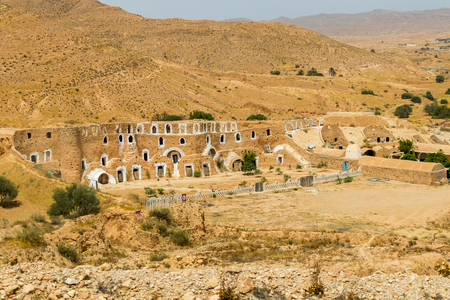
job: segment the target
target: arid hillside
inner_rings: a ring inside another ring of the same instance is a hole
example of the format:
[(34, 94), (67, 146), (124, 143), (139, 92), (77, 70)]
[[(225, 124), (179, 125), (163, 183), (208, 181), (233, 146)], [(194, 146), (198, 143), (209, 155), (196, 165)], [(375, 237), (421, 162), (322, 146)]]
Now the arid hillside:
[(270, 21), (294, 25), (314, 31), (331, 37), (344, 36), (375, 36), (399, 34), (437, 33), (448, 29), (450, 25), (450, 8), (444, 8), (436, 10), (415, 11), (399, 12), (380, 9), (365, 13), (351, 14), (323, 14), (294, 18), (281, 17)]
[[(218, 119), (242, 119), (255, 112), (263, 113), (273, 119), (319, 114), (332, 110), (357, 110), (362, 108), (359, 94), (370, 82), (377, 81), (376, 89), (387, 98), (374, 100), (374, 105), (382, 106), (395, 104), (401, 93), (400, 87), (385, 83), (407, 78), (419, 82), (430, 75), (408, 60), (394, 55), (379, 55), (341, 43), (296, 26), (275, 23), (190, 21), (176, 19), (160, 20), (147, 19), (101, 3), (95, 0), (38, 1), (14, 0), (3, 0), (0, 5), (0, 31), (3, 37), (0, 52), (0, 127), (90, 123), (126, 120), (148, 120), (161, 111), (184, 116), (196, 108), (211, 113)], [(326, 77), (295, 76), (300, 69), (306, 71), (314, 67)], [(281, 71), (281, 76), (273, 76), (268, 73), (275, 70)], [(336, 70), (336, 77), (329, 77), (329, 68)]]

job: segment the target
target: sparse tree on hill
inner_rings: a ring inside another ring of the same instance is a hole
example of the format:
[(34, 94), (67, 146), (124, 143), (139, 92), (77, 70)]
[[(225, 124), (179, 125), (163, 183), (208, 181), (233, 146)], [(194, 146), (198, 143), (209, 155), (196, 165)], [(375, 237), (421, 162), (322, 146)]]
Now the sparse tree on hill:
[(441, 83), (445, 82), (445, 77), (441, 75), (437, 75), (439, 76), (436, 76), (436, 81), (437, 83)]
[(329, 70), (329, 75), (333, 77), (336, 76), (336, 72), (334, 68), (331, 67)]
[(412, 113), (412, 109), (410, 106), (405, 104), (405, 105), (398, 106), (395, 110), (394, 115), (400, 118), (408, 118), (411, 113)]
[(0, 177), (0, 206), (4, 207), (15, 199), (18, 195), (18, 187), (11, 181), (5, 177), (1, 176)]
[(427, 113), (429, 115), (433, 115), (435, 111), (438, 106), (438, 104), (434, 103), (429, 103), (431, 104), (426, 104), (423, 110), (423, 112)]
[(251, 172), (255, 170), (256, 170), (256, 153), (245, 150), (243, 154), (243, 159), (244, 161), (241, 167), (241, 171), (247, 173)]
[(399, 145), (398, 149), (405, 154), (408, 154), (413, 147), (414, 145), (413, 141), (408, 139), (404, 140), (405, 139), (400, 139), (399, 141)]
[(82, 184), (73, 183), (64, 189), (60, 188), (56, 188), (53, 192), (53, 197), (54, 203), (52, 203), (47, 212), (49, 216), (62, 216), (66, 217), (75, 212), (77, 216), (81, 216), (91, 214), (98, 212), (100, 203), (94, 189)]

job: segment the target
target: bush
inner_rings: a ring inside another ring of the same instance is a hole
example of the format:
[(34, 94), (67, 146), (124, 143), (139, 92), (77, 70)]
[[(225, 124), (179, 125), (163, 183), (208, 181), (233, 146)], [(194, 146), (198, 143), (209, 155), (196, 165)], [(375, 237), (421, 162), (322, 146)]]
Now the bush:
[(183, 120), (183, 117), (182, 116), (174, 115), (167, 115), (160, 119), (162, 120), (159, 121), (178, 121)]
[(161, 222), (157, 222), (155, 225), (156, 228), (158, 232), (161, 236), (167, 236), (168, 234), (168, 229), (167, 225)]
[(441, 83), (445, 82), (445, 77), (441, 75), (437, 75), (439, 76), (436, 76), (436, 81), (437, 83)]
[(164, 221), (168, 224), (170, 224), (172, 220), (172, 215), (170, 209), (166, 208), (154, 208), (150, 213), (150, 215), (156, 217), (158, 220), (163, 221)]
[(47, 212), (49, 216), (59, 216), (61, 215), (65, 217), (69, 216), (72, 212), (76, 212), (77, 215), (80, 216), (91, 214), (98, 212), (100, 203), (98, 198), (95, 193), (94, 189), (82, 184), (79, 185), (73, 182), (70, 186), (67, 186), (65, 190), (61, 188), (54, 189), (52, 197), (54, 201), (51, 205)]
[(275, 168), (273, 166), (269, 166), (269, 172), (270, 172)]
[(241, 167), (241, 171), (244, 172), (250, 172), (254, 170), (256, 170), (256, 153), (254, 152), (248, 151), (246, 149), (243, 153), (243, 159), (244, 161)]
[(406, 153), (408, 154), (404, 154), (400, 159), (402, 160), (417, 161), (417, 158), (412, 154)]
[(52, 225), (61, 225), (62, 223), (62, 218), (59, 216), (50, 216), (50, 221)]
[(297, 164), (296, 169), (298, 170), (302, 169), (302, 166), (299, 164)]
[(304, 71), (303, 70), (299, 70), (297, 74), (299, 76), (303, 76), (304, 75)]
[(430, 100), (434, 101), (435, 99), (431, 92), (429, 90), (428, 92), (427, 90), (426, 95), (424, 95), (424, 97)]
[(310, 69), (312, 70), (307, 71), (306, 77), (307, 76), (324, 76), (323, 74), (318, 72), (315, 68)]
[(185, 246), (189, 244), (190, 242), (189, 234), (185, 231), (177, 228), (170, 231), (170, 240), (175, 244), (181, 246)]
[(445, 119), (450, 118), (450, 108), (449, 108), (445, 105), (440, 105), (442, 106), (437, 106), (432, 116), (433, 119)]
[(420, 104), (422, 101), (420, 97), (418, 96), (413, 96), (411, 99), (412, 102), (415, 103)]
[(44, 223), (46, 222), (46, 219), (44, 215), (36, 214), (32, 214), (30, 218), (35, 221), (37, 222)]
[(169, 258), (169, 257), (166, 253), (162, 252), (158, 252), (151, 254), (149, 258), (150, 261), (162, 261), (167, 258)]
[(398, 149), (402, 152), (406, 154), (410, 152), (410, 151), (413, 147), (413, 141), (408, 139), (404, 140), (405, 139), (400, 139), (399, 141), (399, 145)]
[(0, 176), (0, 206), (4, 207), (6, 206), (15, 199), (18, 195), (18, 187), (11, 181), (5, 177), (4, 176)]
[(284, 182), (286, 182), (292, 177), (286, 174), (284, 174), (283, 179), (284, 177)]
[(412, 108), (408, 105), (405, 104), (405, 105), (398, 106), (395, 110), (394, 115), (401, 118), (408, 118), (412, 111)]
[(164, 193), (164, 188), (158, 188), (157, 190), (158, 194), (163, 195)]
[(266, 177), (262, 177), (260, 180), (261, 183), (268, 183), (268, 179), (267, 181)]
[(192, 120), (198, 119), (209, 120), (214, 120), (214, 117), (209, 113), (202, 112), (202, 111), (195, 110), (192, 112), (190, 112), (189, 117)]
[(364, 90), (360, 93), (363, 95), (375, 95), (375, 93), (371, 90)]
[(254, 175), (261, 175), (262, 173), (263, 172), (259, 169), (256, 169), (254, 173), (256, 174)]
[(143, 221), (141, 226), (143, 230), (147, 231), (151, 231), (153, 228), (153, 222), (151, 220), (147, 219)]
[(402, 99), (411, 99), (413, 98), (413, 94), (411, 93), (403, 93), (401, 96)]
[(40, 228), (36, 227), (32, 227), (28, 228), (25, 228), (20, 231), (16, 231), (15, 233), (17, 237), (18, 238), (24, 241), (35, 244), (42, 244), (44, 241), (44, 232), (45, 231)]
[(448, 104), (448, 100), (446, 99), (441, 99), (440, 102), (440, 104), (445, 105), (443, 104)]
[(429, 115), (433, 115), (435, 111), (438, 106), (436, 103), (429, 103), (431, 104), (426, 104), (423, 110), (423, 112), (427, 113)]
[(247, 119), (247, 121), (263, 120), (267, 120), (267, 116), (266, 118), (265, 116), (261, 114), (257, 114), (255, 115), (254, 114), (250, 115)]
[(270, 74), (273, 75), (278, 75), (276, 76), (280, 75), (280, 71), (276, 70), (277, 71), (270, 71)]
[(336, 181), (336, 184), (342, 184), (342, 179), (338, 178)]
[(349, 183), (353, 181), (353, 177), (347, 176), (348, 177), (344, 178), (344, 183)]
[(318, 165), (317, 168), (327, 168), (328, 166), (326, 162), (321, 161)]
[(449, 168), (450, 166), (450, 162), (446, 155), (444, 154), (442, 149), (435, 153), (430, 153), (426, 159), (425, 158), (425, 162), (441, 163), (444, 167)]
[(201, 171), (197, 170), (195, 171), (194, 172), (194, 177), (197, 178), (201, 177)]
[(381, 115), (381, 112), (378, 110), (376, 110), (375, 113), (375, 115)]
[(152, 198), (150, 197), (156, 197), (157, 195), (157, 190), (150, 187), (144, 187), (146, 197)]
[(78, 263), (79, 259), (78, 254), (74, 246), (70, 245), (67, 245), (59, 244), (57, 250), (58, 248), (58, 251), (61, 255), (69, 260), (74, 263)]
[(449, 277), (450, 275), (450, 268), (448, 263), (447, 262), (444, 262), (436, 264), (434, 269), (442, 276), (445, 277)]
[(450, 88), (448, 88), (446, 92), (445, 93), (445, 94), (449, 94), (450, 96)]

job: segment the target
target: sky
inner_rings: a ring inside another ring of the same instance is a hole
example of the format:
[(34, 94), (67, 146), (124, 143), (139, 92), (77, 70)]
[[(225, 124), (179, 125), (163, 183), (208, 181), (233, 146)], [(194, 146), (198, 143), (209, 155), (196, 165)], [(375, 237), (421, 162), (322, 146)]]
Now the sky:
[(280, 16), (292, 18), (323, 13), (331, 14), (336, 13), (354, 13), (367, 12), (376, 9), (383, 9), (399, 11), (424, 10), (437, 9), (450, 6), (450, 0), (330, 0), (156, 0), (98, 0), (104, 3), (110, 5), (118, 6), (127, 11), (133, 13), (149, 18), (180, 18), (192, 20), (201, 20), (205, 19), (218, 21), (233, 18), (239, 18), (243, 17), (257, 21), (274, 19)]

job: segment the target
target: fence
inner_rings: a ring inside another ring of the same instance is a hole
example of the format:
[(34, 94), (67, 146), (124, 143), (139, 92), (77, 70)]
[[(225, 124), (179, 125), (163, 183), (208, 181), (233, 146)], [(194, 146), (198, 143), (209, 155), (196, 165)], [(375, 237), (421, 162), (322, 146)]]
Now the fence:
[[(361, 167), (356, 171), (342, 172), (330, 175), (314, 176), (308, 176), (299, 178), (295, 180), (291, 180), (281, 183), (276, 182), (272, 184), (264, 183), (263, 190), (275, 190), (279, 189), (303, 186), (304, 187), (309, 187), (315, 184), (320, 183), (334, 181), (340, 178), (350, 177), (362, 175)], [(214, 192), (204, 193), (201, 191), (194, 195), (186, 196), (186, 201), (196, 200), (206, 198), (222, 196), (256, 192), (255, 185), (251, 184), (249, 187), (237, 187), (232, 190), (219, 190)], [(182, 195), (176, 195), (172, 196), (168, 196), (159, 198), (151, 198), (146, 201), (146, 209), (153, 209), (159, 207), (168, 207), (181, 204), (182, 202)]]
[(314, 184), (329, 182), (335, 181), (338, 179), (343, 179), (347, 177), (361, 176), (362, 174), (362, 169), (360, 166), (357, 171), (351, 170), (348, 172), (341, 172), (334, 174), (329, 175), (315, 176), (314, 179)]

